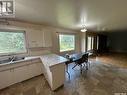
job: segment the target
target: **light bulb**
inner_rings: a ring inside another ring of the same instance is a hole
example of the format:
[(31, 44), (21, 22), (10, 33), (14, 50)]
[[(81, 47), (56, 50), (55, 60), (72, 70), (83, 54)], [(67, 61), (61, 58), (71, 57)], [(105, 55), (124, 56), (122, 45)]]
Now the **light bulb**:
[(83, 32), (86, 32), (88, 30), (84, 28), (79, 31)]

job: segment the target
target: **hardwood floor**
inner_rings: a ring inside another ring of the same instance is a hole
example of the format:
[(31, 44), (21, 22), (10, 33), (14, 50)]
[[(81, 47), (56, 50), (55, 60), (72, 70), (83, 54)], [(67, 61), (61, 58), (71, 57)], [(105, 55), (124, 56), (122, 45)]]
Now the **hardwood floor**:
[[(64, 86), (61, 87), (57, 90), (55, 92), (51, 91), (51, 90), (48, 84), (43, 75), (39, 76), (23, 82), (13, 85), (0, 91), (0, 95), (121, 95), (117, 93), (127, 93), (127, 68), (126, 70), (127, 63), (127, 59), (125, 55), (123, 55), (123, 57), (120, 55), (112, 54), (112, 56), (107, 54), (108, 55), (97, 56), (99, 57), (90, 59), (90, 67), (88, 71), (87, 72), (84, 68), (83, 73), (84, 74), (80, 74), (80, 72), (79, 67), (76, 67), (73, 71), (72, 66), (73, 68), (74, 64), (70, 64), (69, 67), (69, 72), (71, 76), (70, 81), (69, 79), (67, 74), (66, 73), (66, 78)], [(120, 94), (123, 95), (127, 95), (125, 94)]]
[(98, 60), (99, 61), (107, 64), (111, 64), (119, 67), (127, 68), (127, 54), (123, 53), (125, 54), (121, 53), (106, 53), (108, 54), (103, 54), (98, 56), (97, 58), (96, 56), (96, 62)]

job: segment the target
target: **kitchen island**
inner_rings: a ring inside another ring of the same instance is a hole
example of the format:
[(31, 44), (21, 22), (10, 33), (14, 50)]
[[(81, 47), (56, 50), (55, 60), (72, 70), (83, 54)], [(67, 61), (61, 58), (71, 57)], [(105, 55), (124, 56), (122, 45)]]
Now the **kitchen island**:
[(65, 76), (65, 62), (68, 60), (63, 57), (59, 56), (55, 54), (47, 54), (49, 55), (44, 55), (40, 57), (41, 61), (43, 62), (44, 68), (44, 74), (52, 90), (55, 90), (64, 84)]

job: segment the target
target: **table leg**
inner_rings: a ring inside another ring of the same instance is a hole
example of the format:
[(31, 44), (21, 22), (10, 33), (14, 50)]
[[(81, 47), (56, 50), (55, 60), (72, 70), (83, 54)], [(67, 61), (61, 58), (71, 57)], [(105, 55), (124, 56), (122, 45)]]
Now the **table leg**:
[(69, 77), (70, 80), (70, 73), (68, 71), (68, 64), (66, 64), (66, 71)]

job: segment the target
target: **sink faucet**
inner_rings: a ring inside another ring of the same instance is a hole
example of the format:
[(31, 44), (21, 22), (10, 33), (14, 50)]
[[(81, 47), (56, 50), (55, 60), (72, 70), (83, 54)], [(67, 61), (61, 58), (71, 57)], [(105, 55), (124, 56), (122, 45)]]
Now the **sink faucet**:
[(11, 62), (15, 59), (15, 56), (11, 56), (13, 57), (9, 58)]

